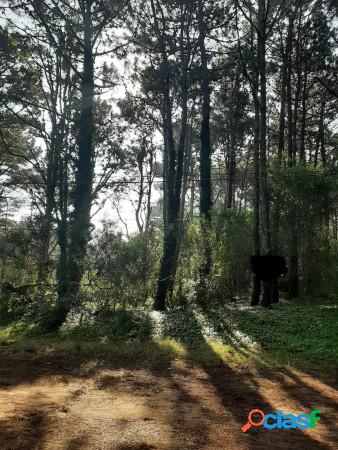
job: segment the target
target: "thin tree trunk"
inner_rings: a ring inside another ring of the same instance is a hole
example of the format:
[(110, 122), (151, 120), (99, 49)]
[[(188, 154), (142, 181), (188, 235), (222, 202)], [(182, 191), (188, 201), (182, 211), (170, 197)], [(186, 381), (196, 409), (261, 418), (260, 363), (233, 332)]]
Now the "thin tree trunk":
[(191, 160), (192, 144), (191, 138), (192, 130), (191, 126), (190, 126), (187, 133), (186, 146), (186, 150), (184, 160), (183, 180), (182, 191), (182, 198), (180, 212), (180, 241), (184, 233), (184, 222), (185, 210), (186, 198), (188, 190), (188, 180)]
[(300, 3), (299, 12), (298, 27), (297, 31), (296, 52), (296, 56), (295, 54), (296, 59), (297, 79), (294, 99), (293, 122), (292, 130), (293, 134), (293, 138), (292, 159), (294, 165), (297, 161), (298, 145), (298, 115), (299, 101), (301, 93), (302, 83), (302, 75), (300, 59), (301, 47), (300, 38), (301, 40), (301, 32), (302, 10), (302, 6)]
[(191, 211), (189, 213), (191, 220), (194, 216), (195, 198), (195, 181), (193, 177), (194, 177), (194, 173), (192, 170), (192, 177), (190, 191), (190, 206), (189, 210)]
[(325, 105), (325, 101), (323, 101), (321, 106), (320, 117), (320, 129), (319, 133), (320, 149), (322, 164), (322, 165), (325, 170), (327, 162), (325, 146), (325, 136), (324, 121)]
[[(289, 235), (288, 239), (289, 243), (289, 255), (290, 259), (289, 264), (289, 294), (290, 298), (298, 296), (298, 247), (297, 230), (296, 228), (297, 224), (294, 217), (293, 218), (289, 212)], [(293, 129), (295, 122), (293, 119), (292, 106), (292, 51), (290, 50), (288, 57), (288, 68), (287, 91), (288, 130), (288, 164), (291, 168), (294, 164), (294, 138), (296, 135)], [(292, 44), (293, 34), (293, 18), (289, 16), (288, 38), (288, 43)]]
[[(260, 244), (260, 190), (259, 167), (259, 150), (260, 118), (259, 105), (257, 95), (257, 91), (254, 95), (255, 116), (254, 139), (254, 170), (255, 174), (254, 183), (253, 214), (253, 245), (254, 255), (260, 255), (261, 251)], [(254, 273), (252, 277), (251, 305), (255, 306), (259, 305), (261, 289), (261, 282)]]
[(45, 284), (48, 275), (50, 264), (50, 257), (49, 255), (52, 229), (53, 212), (55, 204), (54, 201), (58, 168), (58, 157), (61, 146), (61, 141), (60, 136), (63, 123), (63, 119), (62, 118), (58, 124), (58, 114), (56, 104), (58, 100), (59, 88), (59, 81), (57, 81), (53, 91), (51, 89), (51, 101), (50, 116), (52, 124), (51, 137), (47, 152), (46, 194), (46, 201), (45, 214), (43, 218), (43, 222), (41, 228), (41, 244), (40, 259), (38, 267), (38, 284)]
[(290, 48), (287, 52), (288, 63), (287, 84), (287, 106), (288, 128), (288, 165), (291, 167), (293, 163), (293, 128), (292, 99), (292, 50), (293, 28), (293, 20), (290, 16), (289, 21), (287, 39), (288, 47), (290, 44)]
[(67, 137), (65, 143), (66, 151), (63, 159), (60, 153), (59, 174), (59, 207), (60, 217), (58, 223), (57, 235), (60, 252), (58, 260), (56, 273), (58, 288), (58, 298), (64, 298), (67, 292), (67, 278), (68, 256), (68, 194), (68, 170)]
[(151, 214), (152, 210), (151, 203), (152, 193), (154, 174), (154, 156), (153, 147), (152, 147), (150, 155), (149, 164), (149, 171), (147, 175), (147, 182), (148, 186), (147, 195), (147, 204), (146, 213), (145, 230), (148, 235), (151, 219)]
[[(281, 167), (282, 159), (283, 159), (285, 135), (285, 128), (286, 120), (285, 116), (286, 112), (286, 96), (287, 74), (287, 60), (288, 56), (286, 52), (290, 51), (290, 45), (287, 44), (285, 53), (282, 48), (283, 62), (281, 70), (281, 105), (279, 121), (279, 137), (278, 142), (277, 165), (278, 171)], [(278, 255), (280, 251), (279, 246), (280, 222), (280, 204), (276, 203), (273, 209), (272, 226), (272, 249), (274, 254)], [(279, 303), (279, 296), (278, 279), (272, 281), (272, 303)]]
[[(260, 255), (261, 251), (260, 230), (260, 128), (260, 105), (258, 96), (259, 90), (259, 72), (258, 61), (254, 66), (254, 70), (252, 78), (250, 76), (242, 56), (240, 45), (239, 46), (239, 52), (244, 74), (249, 83), (250, 83), (255, 112), (254, 119), (254, 150), (253, 154), (254, 174), (253, 212), (253, 226), (252, 231), (253, 249), (254, 255)], [(258, 277), (254, 274), (252, 274), (251, 291), (251, 306), (258, 306), (260, 299), (261, 287), (261, 283)], [(255, 55), (255, 47), (254, 26), (252, 18), (250, 13), (251, 37), (251, 53)]]
[[(252, 234), (253, 242), (253, 249), (254, 255), (260, 255), (261, 251), (260, 226), (260, 105), (258, 96), (259, 90), (259, 70), (258, 63), (255, 63), (254, 70), (253, 79), (251, 80), (245, 65), (243, 65), (244, 73), (247, 79), (250, 81), (255, 113), (254, 120), (254, 154), (253, 158), (254, 166), (254, 184), (253, 207), (253, 236)], [(251, 306), (256, 306), (259, 304), (261, 291), (261, 282), (255, 274), (252, 274), (251, 293)], [(251, 50), (254, 55), (254, 29), (252, 21), (251, 24)]]
[[(260, 190), (263, 232), (263, 250), (266, 255), (271, 253), (270, 207), (268, 190), (267, 169), (267, 111), (266, 88), (266, 5), (265, 0), (259, 0), (258, 5), (258, 24), (257, 55), (259, 67), (260, 81), (260, 164), (259, 168), (260, 180)], [(262, 305), (268, 308), (271, 304), (271, 281), (263, 282)]]
[(211, 153), (210, 130), (210, 88), (208, 64), (208, 60), (205, 45), (205, 40), (206, 32), (204, 18), (204, 8), (202, 0), (198, 0), (198, 13), (199, 35), (199, 46), (201, 57), (201, 86), (202, 108), (201, 138), (200, 159), (200, 212), (202, 223), (202, 232), (204, 240), (204, 260), (201, 267), (201, 284), (204, 285), (203, 279), (210, 273), (212, 258), (212, 250), (209, 243), (208, 237), (210, 229), (211, 223), (212, 195), (211, 178)]
[(138, 199), (135, 214), (136, 223), (140, 234), (141, 233), (142, 233), (144, 228), (141, 217), (141, 212), (145, 187), (144, 189), (145, 180), (143, 168), (144, 163), (146, 155), (146, 152), (145, 143), (142, 143), (142, 147), (138, 155), (137, 156), (137, 164), (140, 176), (140, 185), (138, 193)]
[(238, 126), (239, 95), (239, 72), (236, 73), (235, 85), (232, 90), (231, 112), (230, 125), (230, 134), (229, 157), (228, 184), (227, 197), (227, 201), (226, 205), (227, 209), (233, 209), (234, 190), (236, 171), (236, 153)]
[(306, 123), (306, 111), (307, 89), (307, 79), (308, 75), (307, 73), (307, 69), (305, 69), (303, 84), (302, 103), (302, 114), (301, 129), (300, 144), (300, 148), (299, 157), (300, 163), (305, 165), (306, 161), (305, 148)]

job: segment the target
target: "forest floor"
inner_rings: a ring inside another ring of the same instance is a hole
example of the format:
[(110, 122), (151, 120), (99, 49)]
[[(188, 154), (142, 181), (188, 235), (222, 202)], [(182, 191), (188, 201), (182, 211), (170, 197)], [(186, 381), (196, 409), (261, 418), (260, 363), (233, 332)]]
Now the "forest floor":
[[(4, 344), (0, 348), (0, 450), (73, 450), (77, 449), (96, 450), (133, 450), (168, 449), (193, 450), (206, 449), (213, 450), (324, 449), (337, 448), (338, 436), (338, 381), (336, 372), (324, 373), (291, 369), (284, 365), (268, 366), (227, 364), (219, 359), (206, 363), (177, 356), (145, 359), (131, 353), (129, 358), (81, 349), (46, 350), (36, 345), (14, 347)], [(279, 409), (286, 413), (308, 413), (314, 409), (321, 409), (321, 418), (315, 429), (269, 430), (262, 427), (252, 427), (246, 434), (241, 431), (249, 411), (257, 408), (271, 414)], [(213, 360), (213, 348), (205, 343), (204, 353), (210, 352), (209, 361)]]
[[(144, 311), (117, 311), (96, 321), (89, 317), (79, 322), (75, 317), (57, 334), (45, 335), (26, 320), (2, 320), (0, 327), (0, 450), (201, 450), (261, 450), (336, 449), (338, 440), (338, 303), (282, 302), (271, 310), (249, 308), (244, 302), (205, 311), (192, 309), (169, 311), (163, 314)], [(259, 408), (266, 414), (282, 410), (284, 414), (308, 414), (313, 410), (321, 410), (320, 420), (314, 429), (266, 429), (262, 426), (250, 428), (246, 434), (240, 428), (247, 422), (248, 412)]]

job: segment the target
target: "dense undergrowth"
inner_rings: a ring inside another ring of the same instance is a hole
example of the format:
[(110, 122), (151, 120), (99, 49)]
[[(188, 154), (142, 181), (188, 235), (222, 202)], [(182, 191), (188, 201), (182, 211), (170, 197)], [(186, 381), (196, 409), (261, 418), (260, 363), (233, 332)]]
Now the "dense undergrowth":
[(338, 367), (338, 305), (334, 303), (317, 304), (306, 302), (292, 303), (283, 301), (270, 310), (262, 308), (254, 309), (242, 303), (233, 303), (205, 312), (195, 309), (179, 309), (161, 313), (138, 310), (131, 311), (119, 310), (103, 317), (94, 317), (78, 318), (74, 316), (65, 324), (57, 334), (44, 334), (33, 324), (23, 321), (8, 320), (2, 323), (0, 330), (0, 342), (2, 346), (8, 346), (20, 349), (32, 347), (35, 352), (41, 345), (51, 349), (66, 346), (75, 350), (96, 351), (100, 348), (113, 354), (154, 359), (165, 356), (190, 358), (213, 363), (220, 359), (227, 362), (247, 363), (280, 364), (321, 369)]
[(205, 312), (195, 309), (180, 309), (159, 313), (137, 310), (132, 311), (118, 310), (111, 314), (100, 317), (72, 317), (57, 334), (44, 334), (35, 325), (23, 320), (18, 321), (9, 318), (0, 326), (0, 342), (2, 346), (21, 348), (32, 346), (35, 350), (40, 346), (46, 346), (50, 349), (69, 346), (76, 350), (96, 351), (100, 348), (112, 353), (154, 359), (166, 356), (190, 358), (206, 362), (213, 363), (220, 359), (224, 361), (241, 363), (285, 364), (297, 367), (326, 368), (338, 368), (338, 305), (334, 303), (313, 304), (307, 301), (294, 303), (283, 301), (270, 310), (260, 308), (254, 309), (243, 303), (233, 303)]

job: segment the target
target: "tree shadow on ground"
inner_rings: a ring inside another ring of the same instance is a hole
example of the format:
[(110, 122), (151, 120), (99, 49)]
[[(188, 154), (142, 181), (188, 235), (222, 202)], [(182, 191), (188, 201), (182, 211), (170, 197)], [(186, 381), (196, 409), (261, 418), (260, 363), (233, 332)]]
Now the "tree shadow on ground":
[(153, 445), (143, 444), (130, 444), (132, 445), (125, 444), (127, 445), (122, 445), (117, 448), (117, 450), (156, 450), (156, 449)]
[[(238, 351), (242, 347), (248, 349), (250, 345), (245, 338), (259, 346), (261, 359), (269, 365), (273, 364), (286, 365), (296, 368), (317, 378), (321, 378), (324, 382), (337, 389), (338, 383), (338, 371), (336, 345), (338, 336), (334, 321), (338, 320), (338, 309), (335, 308), (335, 316), (318, 305), (314, 305), (312, 309), (302, 307), (302, 304), (293, 306), (292, 314), (287, 311), (290, 306), (282, 303), (270, 311), (263, 308), (252, 308), (248, 306), (233, 307), (229, 309), (225, 307), (219, 307), (215, 309), (204, 308), (203, 312), (208, 321), (215, 329), (218, 335), (226, 342), (228, 341), (237, 346)], [(239, 338), (238, 334), (243, 335)]]
[[(256, 372), (258, 376), (254, 379), (245, 376), (247, 383), (253, 386), (257, 393), (260, 389), (260, 385), (254, 380), (266, 380), (267, 383), (272, 382), (281, 389), (281, 399), (280, 404), (283, 404), (283, 397), (288, 397), (296, 405), (302, 409), (302, 412), (307, 413), (314, 409), (320, 409), (323, 414), (322, 420), (330, 430), (329, 435), (329, 439), (332, 443), (337, 442), (338, 436), (338, 428), (336, 420), (336, 412), (338, 407), (337, 384), (335, 379), (330, 375), (311, 370), (302, 372), (298, 372), (280, 364), (276, 365), (276, 361), (252, 349), (249, 344), (241, 343), (238, 342), (238, 331), (245, 334), (247, 330), (235, 329), (229, 323), (224, 325), (223, 332), (227, 333), (232, 343), (239, 345), (236, 350), (247, 356), (254, 352), (253, 359), (258, 361), (258, 368)], [(215, 316), (206, 314), (211, 325), (217, 327), (220, 321), (215, 320)], [(282, 430), (287, 432), (289, 437), (292, 433), (299, 440), (299, 435), (302, 434), (301, 430)], [(321, 448), (318, 442), (308, 443), (309, 448)], [(250, 340), (254, 342), (258, 335), (249, 335)], [(227, 384), (226, 389), (232, 391)], [(298, 445), (303, 445), (302, 439)], [(212, 367), (210, 371), (215, 371)], [(224, 391), (224, 386), (220, 389)], [(275, 442), (274, 446), (279, 445)], [(235, 385), (232, 389), (236, 389)]]
[(46, 418), (44, 413), (42, 411), (32, 408), (34, 409), (25, 409), (20, 412), (20, 417), (11, 417), (8, 419), (4, 419), (0, 420), (0, 444), (2, 450), (26, 450), (29, 448), (40, 450), (45, 434), (45, 422)]
[[(245, 434), (241, 432), (240, 428), (246, 422), (248, 413), (253, 409), (260, 409), (265, 412), (272, 413), (276, 410), (274, 406), (267, 397), (261, 394), (253, 375), (250, 371), (238, 371), (225, 364), (214, 351), (205, 338), (201, 330), (200, 334), (191, 341), (184, 342), (189, 354), (194, 354), (197, 343), (200, 352), (207, 356), (207, 360), (219, 360), (219, 364), (205, 365), (201, 366), (208, 375), (208, 381), (215, 391), (223, 407), (227, 412), (238, 431), (234, 437), (234, 442), (237, 441), (237, 448), (249, 449), (266, 448), (287, 449), (291, 448), (304, 449), (323, 449), (327, 446), (319, 442), (298, 429), (290, 430), (267, 430), (261, 427), (253, 428)], [(336, 442), (337, 432), (337, 425), (328, 420), (331, 430), (330, 439), (332, 443)], [(274, 372), (265, 368), (265, 375), (268, 380), (273, 377)], [(306, 404), (301, 400), (301, 395), (296, 396), (292, 396), (302, 406)], [(307, 398), (313, 396), (315, 391), (309, 388), (306, 393)], [(224, 435), (229, 437), (229, 431), (235, 433), (232, 426)], [(317, 392), (318, 400), (322, 400), (321, 394)], [(189, 324), (194, 320), (190, 317)], [(206, 446), (200, 448), (210, 448)], [(286, 392), (291, 395), (290, 391)]]
[(71, 438), (68, 443), (67, 442), (63, 450), (81, 450), (88, 449), (88, 442), (86, 438), (87, 437), (82, 436), (84, 437), (79, 437)]
[[(195, 327), (194, 340), (183, 339), (181, 343), (185, 351), (184, 358), (187, 362), (178, 365), (175, 354), (163, 357), (163, 350), (158, 342), (148, 342), (149, 350), (160, 356), (157, 361), (155, 357), (150, 361), (134, 355), (129, 358), (109, 354), (109, 347), (103, 347), (102, 352), (95, 355), (89, 352), (81, 355), (71, 352), (54, 352), (49, 355), (29, 352), (16, 353), (2, 348), (0, 362), (0, 390), (12, 389), (16, 386), (33, 384), (46, 377), (56, 377), (65, 384), (76, 378), (85, 380), (91, 377), (96, 378), (98, 389), (108, 393), (120, 388), (120, 381), (110, 373), (105, 375), (104, 371), (124, 370), (127, 375), (136, 372), (135, 376), (125, 380), (133, 385), (133, 392), (137, 391), (151, 402), (155, 408), (162, 408), (161, 397), (166, 389), (173, 393), (164, 424), (168, 432), (169, 444), (165, 447), (157, 446), (146, 442), (140, 437), (138, 443), (122, 444), (116, 448), (120, 450), (143, 450), (155, 448), (163, 448), (174, 450), (210, 449), (215, 450), (225, 449), (247, 450), (260, 448), (291, 449), (326, 449), (327, 445), (320, 442), (315, 433), (311, 436), (300, 430), (267, 430), (261, 427), (252, 428), (245, 434), (240, 430), (250, 411), (257, 408), (270, 413), (276, 410), (275, 403), (262, 392), (261, 385), (266, 380), (278, 384), (285, 394), (308, 412), (308, 398), (314, 398), (317, 403), (332, 409), (335, 403), (321, 394), (320, 388), (313, 386), (304, 386), (294, 373), (285, 369), (278, 371), (266, 368), (260, 373), (254, 373), (247, 369), (237, 369), (223, 362), (204, 337), (202, 328), (192, 311), (188, 322)], [(9, 442), (11, 450), (41, 449), (45, 438), (45, 422), (49, 419), (39, 410), (30, 409), (26, 411), (18, 417), (10, 417), (0, 423), (0, 449), (8, 450), (3, 444)], [(65, 445), (66, 450), (86, 449), (95, 450), (84, 434), (84, 437), (70, 438)], [(330, 429), (328, 439), (333, 443), (337, 441), (337, 427), (330, 417), (327, 423)], [(196, 347), (205, 359), (205, 363), (196, 363)], [(150, 379), (138, 379), (137, 370), (149, 375)], [(18, 436), (24, 437), (30, 446), (22, 447)], [(73, 392), (69, 397), (69, 402), (74, 402), (79, 394)], [(213, 395), (219, 405), (212, 405), (210, 399)], [(285, 381), (285, 377), (293, 378), (293, 383)], [(162, 332), (170, 337), (170, 329)], [(104, 372), (96, 377), (100, 371)]]

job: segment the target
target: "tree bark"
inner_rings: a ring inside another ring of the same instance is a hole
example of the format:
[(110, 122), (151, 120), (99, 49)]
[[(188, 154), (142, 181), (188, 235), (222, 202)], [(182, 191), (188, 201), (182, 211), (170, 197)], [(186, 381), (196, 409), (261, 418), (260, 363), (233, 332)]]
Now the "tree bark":
[(232, 88), (231, 111), (230, 113), (231, 115), (229, 122), (230, 132), (229, 152), (228, 159), (228, 182), (226, 208), (231, 210), (233, 207), (234, 194), (234, 190), (236, 171), (236, 153), (238, 125), (239, 95), (239, 74), (237, 71), (235, 80), (235, 84)]
[[(268, 189), (267, 168), (267, 144), (266, 140), (267, 130), (267, 111), (266, 88), (266, 4), (265, 0), (259, 0), (258, 5), (258, 22), (257, 55), (259, 67), (260, 83), (260, 164), (259, 168), (260, 180), (260, 190), (263, 233), (263, 250), (265, 254), (271, 254), (271, 241), (270, 218), (270, 205)], [(271, 281), (263, 281), (262, 304), (265, 308), (271, 305)]]
[[(253, 159), (254, 165), (254, 184), (253, 207), (253, 249), (254, 255), (261, 255), (260, 223), (260, 117), (259, 88), (259, 70), (258, 63), (255, 63), (253, 78), (251, 81), (251, 88), (254, 105), (255, 116), (254, 121), (254, 155)], [(256, 306), (260, 303), (261, 286), (261, 282), (255, 274), (252, 274), (251, 293), (251, 306)], [(254, 28), (251, 22), (251, 50), (254, 54)], [(244, 65), (244, 72), (247, 78), (250, 79), (247, 71)]]
[(201, 139), (200, 156), (200, 213), (202, 224), (202, 232), (204, 240), (204, 260), (201, 266), (201, 285), (205, 284), (203, 279), (210, 274), (212, 259), (212, 250), (208, 239), (211, 223), (212, 195), (211, 176), (211, 153), (210, 130), (210, 85), (207, 53), (205, 46), (206, 29), (205, 24), (205, 12), (202, 0), (198, 0), (198, 14), (199, 36), (199, 45), (201, 60), (201, 70), (200, 75), (202, 106), (202, 118), (200, 138)]
[(289, 50), (287, 52), (288, 63), (287, 80), (287, 107), (288, 129), (288, 165), (291, 167), (293, 164), (293, 125), (292, 102), (292, 51), (293, 29), (293, 19), (289, 16), (289, 21), (287, 39), (287, 46), (289, 46)]
[[(285, 139), (286, 111), (286, 94), (288, 70), (287, 64), (288, 60), (288, 55), (291, 49), (291, 43), (288, 38), (284, 52), (283, 43), (281, 43), (281, 51), (283, 63), (281, 69), (281, 104), (279, 120), (279, 135), (278, 140), (277, 163), (277, 169), (280, 170), (283, 158)], [(274, 254), (277, 255), (280, 253), (279, 245), (280, 223), (280, 206), (278, 202), (276, 202), (273, 209), (272, 216), (272, 249)], [(279, 293), (278, 278), (272, 281), (272, 303), (279, 303)]]
[(308, 78), (307, 68), (305, 68), (304, 78), (303, 82), (302, 103), (302, 116), (301, 125), (300, 146), (299, 157), (300, 163), (305, 165), (306, 161), (305, 148), (306, 123), (306, 111), (307, 89), (307, 76)]
[(87, 252), (87, 246), (90, 236), (90, 214), (92, 202), (93, 160), (93, 132), (94, 128), (93, 111), (94, 85), (94, 62), (92, 46), (92, 31), (91, 3), (84, 4), (83, 17), (84, 43), (84, 57), (82, 77), (80, 115), (78, 141), (79, 156), (77, 161), (74, 198), (74, 210), (72, 216), (72, 221), (70, 231), (70, 241), (67, 262), (67, 274), (65, 288), (59, 292), (64, 295), (58, 299), (58, 305), (50, 325), (51, 328), (59, 327), (64, 322), (69, 311), (79, 292), (80, 284), (85, 268)]
[(292, 129), (293, 135), (292, 160), (295, 165), (297, 160), (298, 146), (298, 118), (299, 100), (301, 95), (302, 81), (302, 71), (300, 58), (301, 56), (301, 41), (300, 43), (301, 36), (302, 14), (302, 6), (300, 3), (298, 15), (299, 14), (297, 31), (296, 52), (295, 56), (296, 60), (296, 69), (297, 79), (295, 92), (294, 99), (293, 122)]
[(325, 134), (324, 121), (325, 105), (325, 101), (323, 101), (321, 105), (320, 116), (319, 136), (320, 146), (320, 151), (321, 155), (322, 165), (324, 169), (326, 168), (327, 160), (326, 156), (325, 143)]
[[(289, 19), (288, 34), (287, 38), (290, 49), (288, 56), (288, 67), (287, 90), (287, 100), (288, 122), (288, 163), (289, 167), (293, 166), (295, 162), (294, 155), (294, 139), (296, 135), (296, 132), (293, 127), (296, 126), (296, 122), (293, 117), (292, 104), (292, 50), (293, 30), (294, 20), (290, 15)], [(289, 250), (289, 294), (290, 298), (297, 297), (298, 295), (298, 250), (297, 225), (294, 217), (292, 217), (293, 213), (292, 210), (289, 214), (289, 227), (288, 225), (289, 232), (288, 242)]]
[[(254, 141), (254, 174), (255, 172), (254, 185), (253, 210), (253, 247), (254, 255), (260, 255), (261, 251), (260, 236), (260, 190), (259, 167), (259, 145), (260, 123), (260, 117), (258, 97), (257, 98), (257, 91), (254, 96), (255, 116)], [(257, 306), (260, 300), (261, 286), (261, 282), (254, 273), (252, 277), (251, 306)]]
[(189, 54), (190, 50), (184, 47), (184, 32), (189, 33), (189, 29), (186, 29), (187, 25), (184, 21), (183, 15), (181, 18), (180, 41), (180, 48), (183, 77), (181, 85), (181, 108), (182, 112), (180, 137), (177, 149), (174, 140), (172, 117), (172, 108), (170, 90), (170, 72), (164, 33), (160, 29), (157, 17), (155, 5), (153, 0), (151, 0), (151, 4), (156, 32), (159, 39), (162, 62), (162, 88), (163, 104), (162, 108), (163, 126), (163, 132), (166, 156), (164, 155), (167, 167), (165, 173), (167, 177), (167, 201), (164, 202), (165, 213), (166, 217), (164, 223), (163, 255), (161, 260), (155, 295), (153, 309), (158, 311), (162, 311), (166, 309), (167, 301), (172, 295), (179, 253), (179, 241), (178, 236), (180, 228), (179, 220), (180, 216), (182, 183), (185, 149), (186, 151), (186, 139), (188, 115), (188, 82), (187, 78)]

